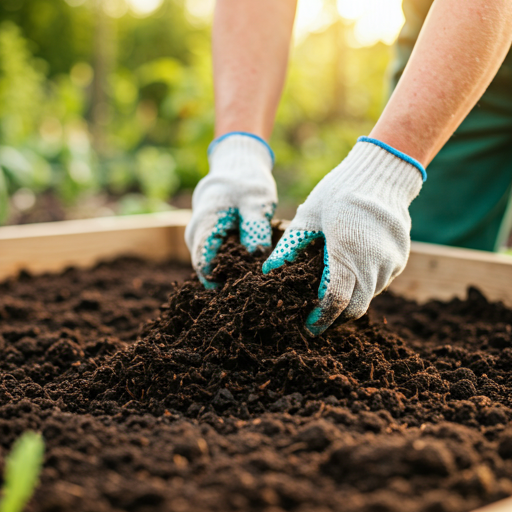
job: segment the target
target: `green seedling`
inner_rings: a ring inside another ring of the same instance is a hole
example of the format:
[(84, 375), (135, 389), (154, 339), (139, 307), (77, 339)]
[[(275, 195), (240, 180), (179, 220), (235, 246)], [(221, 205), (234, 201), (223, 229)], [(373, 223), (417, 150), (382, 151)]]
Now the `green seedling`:
[(0, 506), (0, 512), (21, 512), (31, 498), (38, 483), (40, 473), (42, 466), (44, 451), (44, 442), (41, 435), (34, 432), (28, 431), (18, 438), (14, 444), (11, 451), (6, 460), (4, 479), (3, 496)]

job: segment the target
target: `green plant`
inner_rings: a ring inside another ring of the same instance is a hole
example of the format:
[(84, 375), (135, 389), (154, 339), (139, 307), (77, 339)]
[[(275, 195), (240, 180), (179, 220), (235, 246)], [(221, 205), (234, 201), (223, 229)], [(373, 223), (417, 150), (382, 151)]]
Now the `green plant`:
[[(160, 9), (142, 19), (126, 10), (113, 17), (107, 2), (86, 1), (0, 0), (0, 223), (18, 222), (20, 211), (11, 197), (20, 189), (28, 189), (37, 197), (43, 193), (56, 196), (65, 207), (77, 205), (81, 200), (101, 191), (115, 204), (113, 210), (120, 214), (152, 212), (169, 208), (168, 201), (175, 193), (187, 196), (208, 171), (207, 148), (214, 135), (214, 106), (208, 18), (194, 15), (186, 0), (163, 0)], [(380, 114), (387, 92), (383, 85), (392, 50), (382, 42), (370, 47), (352, 47), (353, 23), (342, 20), (336, 13), (335, 0), (322, 1), (329, 24), (298, 39), (294, 45), (287, 82), (270, 143), (276, 154), (275, 173), (281, 204), (288, 204), (291, 210), (304, 200), (318, 181), (347, 155), (359, 135), (368, 134)], [(98, 17), (98, 6), (105, 4), (105, 19)], [(117, 2), (121, 6), (130, 2)]]
[(31, 431), (27, 431), (15, 442), (10, 453), (7, 458), (6, 462), (4, 480), (3, 497), (0, 507), (1, 512), (21, 512), (32, 496), (37, 485), (42, 465), (44, 452), (44, 442), (41, 435)]
[(23, 36), (20, 29), (13, 22), (5, 21), (0, 24), (0, 138), (3, 144), (18, 145), (22, 143), (37, 130), (44, 105), (45, 94), (44, 89), (46, 77), (43, 71), (45, 65), (43, 61), (35, 59), (31, 53), (29, 43)]

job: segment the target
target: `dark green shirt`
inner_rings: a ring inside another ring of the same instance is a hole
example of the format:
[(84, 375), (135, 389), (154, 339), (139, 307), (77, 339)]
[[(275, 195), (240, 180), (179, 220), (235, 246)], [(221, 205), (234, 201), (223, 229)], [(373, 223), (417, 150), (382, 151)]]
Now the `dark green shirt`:
[[(413, 240), (486, 250), (497, 250), (507, 241), (512, 225), (512, 52), (509, 52), (503, 64), (485, 93), (427, 169), (428, 178), (418, 198), (414, 200), (410, 208), (412, 223), (411, 235)], [(434, 0), (403, 0), (403, 9), (406, 21), (395, 46), (395, 59), (391, 66), (391, 86), (395, 87), (402, 74)]]

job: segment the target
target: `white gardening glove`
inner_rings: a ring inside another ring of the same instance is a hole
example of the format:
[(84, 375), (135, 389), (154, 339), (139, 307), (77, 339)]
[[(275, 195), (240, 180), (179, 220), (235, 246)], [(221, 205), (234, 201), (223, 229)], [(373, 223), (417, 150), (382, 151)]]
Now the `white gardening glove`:
[(320, 304), (309, 314), (305, 327), (314, 335), (320, 334), (340, 315), (346, 320), (359, 318), (366, 312), (372, 298), (386, 288), (389, 284), (405, 267), (409, 255), (411, 222), (408, 207), (420, 190), (426, 174), (421, 164), (404, 154), (379, 141), (362, 136), (342, 163), (320, 181), (302, 205), (273, 252), (263, 266), (264, 273), (296, 260), (301, 250), (314, 239), (325, 238), (324, 269), (318, 293)]
[(200, 181), (195, 189), (192, 200), (193, 212), (192, 218), (186, 229), (185, 237), (192, 259), (193, 266), (203, 284), (208, 288), (215, 288), (217, 284), (207, 279), (212, 270), (211, 265), (229, 230), (238, 229), (240, 233), (240, 242), (252, 253), (258, 248), (271, 248), (271, 221), (277, 202), (277, 190), (272, 174), (273, 154), (267, 143), (262, 139), (254, 135), (242, 132), (232, 132), (217, 139), (211, 144), (208, 152), (210, 168), (208, 175)]

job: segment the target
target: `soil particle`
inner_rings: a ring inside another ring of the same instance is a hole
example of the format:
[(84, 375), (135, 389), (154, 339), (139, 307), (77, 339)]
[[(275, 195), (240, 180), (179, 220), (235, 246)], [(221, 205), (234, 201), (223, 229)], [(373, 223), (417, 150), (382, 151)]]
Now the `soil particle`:
[(385, 293), (374, 300), (370, 312), (358, 321), (334, 326), (317, 338), (308, 337), (302, 325), (315, 300), (322, 269), (321, 244), (312, 247), (300, 262), (263, 276), (260, 270), (265, 255), (249, 255), (231, 239), (216, 262), (214, 280), (223, 284), (215, 290), (204, 290), (189, 268), (128, 259), (102, 264), (89, 271), (69, 269), (59, 275), (30, 276), (26, 272), (0, 285), (0, 459), (4, 458), (16, 438), (26, 429), (41, 430), (48, 446), (40, 486), (28, 509), (33, 512), (105, 512), (210, 511), (383, 512), (400, 510), (407, 512), (465, 512), (512, 494), (511, 368), (512, 358), (512, 311), (501, 304), (489, 303), (477, 289), (468, 289), (468, 300), (434, 301), (422, 305)]

